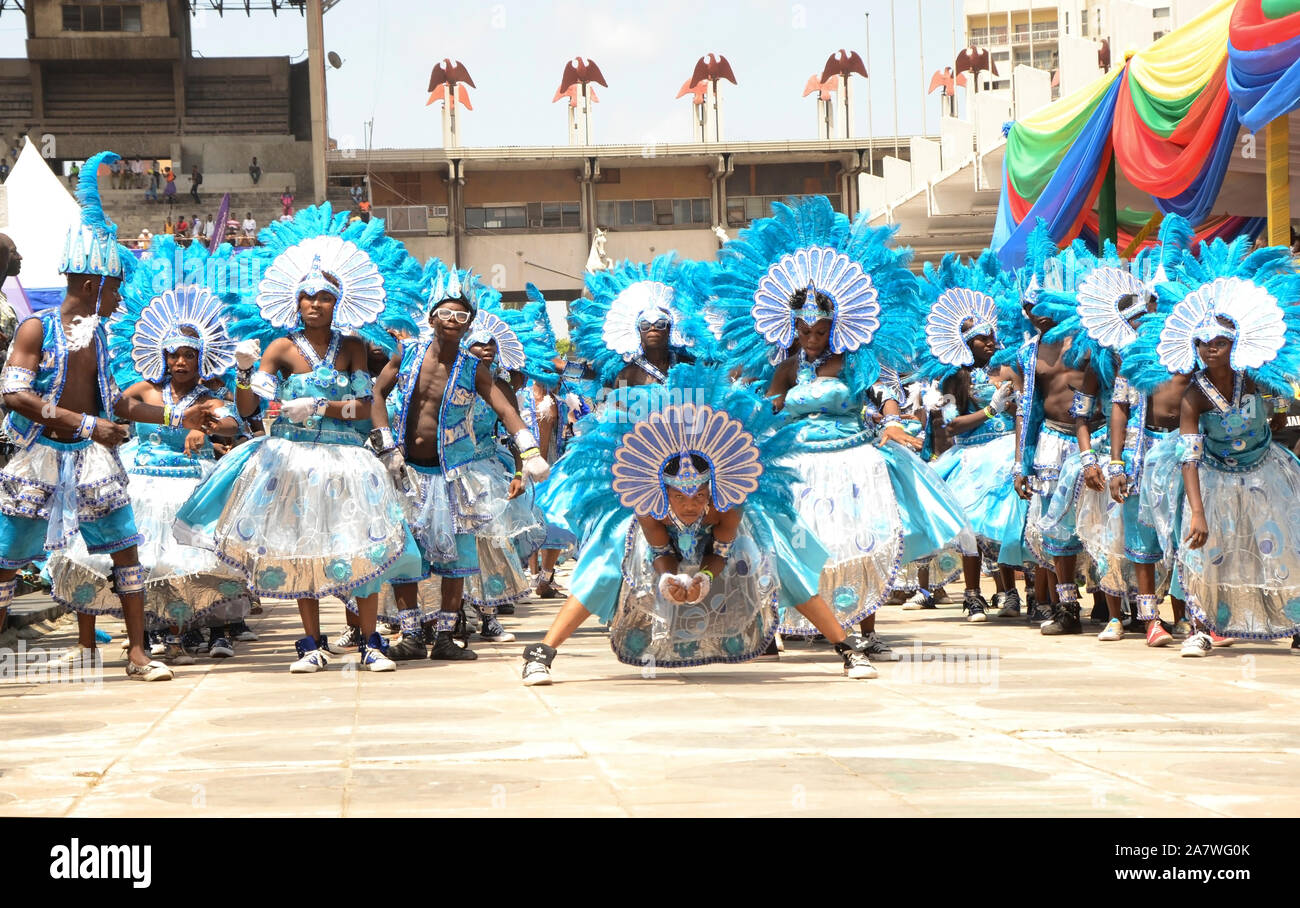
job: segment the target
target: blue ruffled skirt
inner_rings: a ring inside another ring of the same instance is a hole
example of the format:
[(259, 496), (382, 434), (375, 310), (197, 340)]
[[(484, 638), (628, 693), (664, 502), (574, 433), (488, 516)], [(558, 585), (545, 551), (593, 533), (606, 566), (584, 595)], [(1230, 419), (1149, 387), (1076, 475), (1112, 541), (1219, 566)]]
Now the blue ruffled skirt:
[(1028, 503), (1018, 497), (1014, 489), (1013, 469), (1016, 439), (1010, 433), (981, 444), (953, 446), (935, 461), (934, 470), (961, 506), (981, 547), (1001, 563), (1015, 565), (1024, 562), (1022, 543)]

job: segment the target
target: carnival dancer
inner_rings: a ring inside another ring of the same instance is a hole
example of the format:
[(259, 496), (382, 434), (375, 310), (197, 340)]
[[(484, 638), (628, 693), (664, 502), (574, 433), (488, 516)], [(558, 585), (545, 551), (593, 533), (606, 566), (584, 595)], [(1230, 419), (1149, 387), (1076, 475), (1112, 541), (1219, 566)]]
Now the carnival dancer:
[[(541, 642), (524, 649), (524, 685), (551, 684), (550, 668), (559, 646), (592, 614), (611, 622), (610, 644), (620, 662), (657, 669), (749, 661), (764, 652), (776, 632), (778, 609), (799, 609), (835, 646), (849, 678), (875, 678), (861, 636), (846, 634), (817, 590), (826, 552), (795, 515), (791, 493), (797, 475), (782, 463), (794, 452), (796, 429), (784, 425), (765, 400), (746, 388), (733, 386), (720, 368), (681, 364), (669, 371), (667, 386), (651, 389), (646, 409), (622, 419), (597, 421), (571, 442), (569, 479), (580, 490), (574, 498), (575, 518), (581, 526), (614, 522), (620, 544), (582, 555), (578, 570), (602, 572), (609, 582), (595, 582), (575, 572), (574, 589)], [(576, 598), (579, 588), (609, 594), (606, 598)]]
[[(17, 569), (50, 552), (62, 549), (79, 532), (90, 552), (110, 555), (114, 583), (128, 634), (127, 678), (144, 681), (171, 680), (172, 672), (166, 665), (149, 659), (145, 651), (144, 591), (146, 572), (139, 562), (138, 544), (143, 540), (135, 524), (128, 493), (128, 479), (115, 449), (129, 437), (126, 428), (113, 422), (114, 416), (139, 423), (162, 424), (170, 428), (201, 429), (208, 426), (216, 401), (197, 402), (186, 408), (156, 404), (122, 396), (109, 366), (107, 337), (102, 323), (117, 310), (121, 280), (130, 278), (136, 258), (116, 240), (117, 228), (103, 211), (98, 184), (98, 168), (121, 159), (107, 150), (88, 159), (76, 189), (82, 217), (68, 234), (59, 270), (67, 276), (67, 290), (60, 306), (24, 320), (17, 330), (0, 385), (8, 411), (3, 431), (18, 449), (0, 474), (0, 626), (15, 592)], [(79, 646), (86, 650), (95, 647), (93, 622), (80, 624)]]
[(934, 470), (960, 504), (975, 534), (979, 552), (963, 555), (964, 594), (963, 609), (969, 622), (987, 622), (988, 603), (980, 593), (981, 555), (998, 565), (994, 572), (995, 587), (1004, 594), (1003, 615), (1012, 615), (1021, 603), (1015, 587), (1015, 570), (1021, 562), (1020, 545), (1027, 508), (1012, 491), (1015, 438), (1011, 413), (1017, 401), (1013, 370), (1004, 364), (1022, 335), (1024, 323), (1017, 301), (1018, 291), (987, 251), (977, 260), (966, 264), (953, 254), (945, 255), (937, 269), (927, 263), (921, 285), (930, 306), (917, 359), (919, 378), (938, 383), (942, 399), (937, 419), (931, 419), (931, 439), (940, 427), (951, 436), (952, 446), (934, 462)]
[[(138, 553), (147, 578), (144, 590), (146, 622), (152, 627), (169, 629), (164, 661), (191, 665), (202, 627), (212, 628), (209, 654), (216, 658), (234, 656), (233, 638), (241, 630), (252, 601), (242, 577), (206, 550), (178, 543), (172, 536), (176, 512), (216, 463), (210, 434), (235, 435), (241, 428), (224, 382), (234, 365), (233, 344), (222, 321), (222, 309), (235, 299), (235, 266), (229, 245), (210, 257), (202, 243), (181, 250), (170, 236), (159, 236), (123, 290), (123, 307), (109, 324), (109, 353), (115, 377), (125, 399), (182, 411), (202, 401), (217, 401), (205, 430), (138, 424), (132, 428), (137, 441), (124, 447), (133, 513), (143, 540)], [(108, 555), (90, 553), (84, 541), (78, 540), (53, 555), (49, 563), (54, 598), (79, 613), (114, 613), (117, 608)]]
[[(958, 502), (911, 449), (920, 445), (902, 426), (897, 390), (884, 395), (880, 433), (862, 418), (870, 390), (886, 369), (896, 385), (897, 371), (909, 367), (922, 312), (916, 281), (906, 267), (911, 252), (893, 248), (890, 229), (869, 227), (864, 217), (852, 223), (821, 196), (773, 206), (773, 216), (756, 221), (722, 249), (712, 285), (718, 304), (729, 317), (722, 344), (747, 379), (762, 381), (775, 407), (797, 424), (798, 452), (792, 465), (799, 478), (794, 491), (797, 512), (831, 553), (818, 588), (843, 628), (860, 623), (870, 657), (890, 661), (898, 658), (875, 632), (875, 612), (897, 583), (904, 564), (928, 557), (961, 539), (972, 552), (975, 544)], [(782, 614), (782, 634), (810, 636), (819, 631), (800, 611), (788, 610)]]
[[(1283, 246), (1252, 252), (1246, 236), (1230, 243), (1203, 244), (1197, 257), (1185, 252), (1169, 275), (1180, 296), (1167, 316), (1146, 318), (1124, 364), (1124, 373), (1139, 391), (1151, 392), (1174, 375), (1191, 374), (1181, 403), (1180, 436), (1157, 441), (1146, 456), (1141, 508), (1151, 514), (1162, 540), (1174, 551), (1178, 581), (1184, 589), (1195, 632), (1183, 643), (1182, 656), (1208, 656), (1218, 640), (1287, 638), (1300, 632), (1300, 519), (1293, 504), (1300, 498), (1300, 460), (1272, 440), (1266, 394), (1289, 398), (1291, 385), (1300, 378), (1300, 310), (1290, 303), (1300, 297), (1300, 273)], [(1280, 424), (1284, 411), (1271, 414)]]
[[(521, 416), (537, 438), (544, 458), (551, 464), (556, 463), (564, 451), (566, 427), (570, 409), (566, 400), (558, 393), (562, 374), (567, 365), (562, 359), (552, 359), (553, 370), (540, 372), (529, 379), (519, 397)], [(551, 521), (546, 521), (546, 536), (541, 549), (532, 559), (535, 577), (535, 593), (538, 599), (561, 599), (561, 591), (553, 576), (561, 554), (575, 550), (577, 540), (574, 535)], [(524, 286), (530, 301), (524, 308), (525, 318), (540, 346), (556, 350), (557, 344), (544, 297), (534, 284)], [(544, 484), (553, 481), (549, 478), (534, 490), (542, 495)]]
[[(297, 599), (304, 632), (289, 671), (310, 674), (328, 666), (328, 648), (320, 629), (319, 598), (328, 595), (355, 597), (366, 645), (360, 648), (361, 664), (371, 671), (392, 671), (396, 665), (383, 654), (386, 642), (376, 631), (377, 594), (386, 571), (397, 562), (417, 559), (400, 499), (383, 467), (363, 447), (372, 396), (365, 338), (381, 345), (392, 342), (385, 329), (416, 330), (411, 314), (418, 309), (419, 267), (399, 242), (384, 235), (382, 221), (348, 224), (346, 212), (334, 216), (327, 203), (266, 227), (259, 236), (270, 262), (255, 292), (242, 298), (231, 332), (245, 343), (236, 383), (236, 399), (242, 416), (258, 412), (258, 399), (271, 402), (267, 413), (275, 417), (269, 435), (245, 443), (224, 457), (177, 515), (178, 539), (214, 546), (219, 558), (239, 570), (258, 596)], [(269, 338), (256, 374), (246, 365)], [(362, 336), (343, 337), (348, 328)]]
[[(1040, 624), (1040, 633), (1050, 636), (1082, 633), (1077, 587), (1082, 576), (1096, 587), (1096, 569), (1075, 529), (1077, 509), (1082, 498), (1089, 497), (1089, 504), (1105, 509), (1106, 495), (1102, 459), (1109, 455), (1107, 425), (1115, 374), (1114, 355), (1089, 332), (1088, 325), (1096, 322), (1097, 299), (1107, 296), (1106, 307), (1114, 308), (1122, 289), (1143, 291), (1141, 283), (1125, 270), (1112, 244), (1106, 244), (1101, 257), (1093, 255), (1080, 239), (1058, 256), (1043, 224), (1031, 236), (1030, 247), (1046, 247), (1050, 251), (1034, 256), (1041, 263), (1034, 278), (1043, 277), (1043, 283), (1024, 307), (1037, 333), (1019, 351), (1019, 371), (1025, 402), (1018, 424), (1017, 494), (1031, 496), (1025, 536), (1038, 567), (1036, 583), (1052, 578), (1055, 596), (1052, 617)], [(1102, 632), (1107, 640), (1122, 631), (1120, 595), (1103, 592), (1111, 621)], [(1086, 324), (1080, 308), (1088, 311)]]
[[(483, 464), (484, 454), (477, 448), (473, 413), (480, 397), (514, 440), (522, 478), (544, 479), (550, 470), (505, 391), (496, 383), (490, 363), (462, 348), (462, 342), (484, 299), (494, 293), (475, 276), (431, 259), (420, 282), (431, 329), (418, 338), (404, 340), (377, 381), (370, 414), (375, 427), (369, 443), (405, 496), (407, 517), (422, 556), (415, 572), (391, 577), (402, 637), (391, 649), (394, 659), (424, 658), (427, 629), (422, 626), (418, 586), (430, 573), (440, 576), (439, 611), (435, 612), (428, 658), (436, 660), (472, 660), (478, 656), (453, 640), (463, 619), (464, 578), (479, 572), (477, 532), (496, 533), (494, 522), (508, 507), (504, 494), (514, 481), (503, 480), (497, 467)], [(397, 399), (391, 420), (388, 407), (390, 396)], [(513, 527), (499, 531), (513, 539)]]

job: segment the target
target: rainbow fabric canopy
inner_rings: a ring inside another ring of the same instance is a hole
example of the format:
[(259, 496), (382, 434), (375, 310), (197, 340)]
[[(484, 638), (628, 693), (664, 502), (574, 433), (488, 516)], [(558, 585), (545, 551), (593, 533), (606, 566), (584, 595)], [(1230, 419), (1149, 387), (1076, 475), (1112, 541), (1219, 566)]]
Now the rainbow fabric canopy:
[(1166, 35), (1092, 83), (1012, 125), (1007, 138), (1002, 192), (992, 245), (1006, 266), (1022, 264), (1027, 237), (1041, 217), (1057, 245), (1065, 246), (1084, 231), (1097, 231), (1096, 202), (1112, 159), (1131, 185), (1151, 195), (1158, 212), (1178, 214), (1203, 227), (1197, 235), (1222, 235), (1226, 228), (1259, 229), (1259, 219), (1234, 218), (1206, 221), (1224, 180), (1240, 124), (1252, 131), (1300, 106), (1300, 0), (1221, 0), (1186, 25)]

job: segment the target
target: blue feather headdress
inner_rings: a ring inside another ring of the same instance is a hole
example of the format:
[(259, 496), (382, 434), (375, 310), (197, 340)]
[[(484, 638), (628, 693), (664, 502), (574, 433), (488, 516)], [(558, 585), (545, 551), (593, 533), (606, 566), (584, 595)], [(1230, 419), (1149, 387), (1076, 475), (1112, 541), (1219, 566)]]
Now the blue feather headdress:
[[(234, 364), (233, 343), (225, 326), (229, 311), (240, 300), (240, 261), (228, 243), (210, 255), (203, 243), (193, 243), (182, 249), (170, 235), (154, 237), (148, 256), (142, 259), (131, 279), (122, 286), (122, 304), (107, 325), (109, 341), (108, 349), (115, 380), (122, 389), (141, 380), (160, 382), (166, 373), (165, 353), (182, 346), (196, 347), (200, 352), (199, 370), (201, 380), (224, 379)], [(191, 337), (180, 329), (193, 328), (198, 337)]]
[(672, 252), (655, 257), (649, 264), (626, 261), (612, 268), (585, 275), (586, 288), (592, 297), (575, 300), (571, 307), (571, 338), (577, 358), (590, 363), (603, 386), (610, 387), (623, 367), (641, 352), (637, 322), (642, 315), (666, 315), (672, 323), (671, 347), (678, 352), (688, 353), (698, 361), (716, 360), (716, 343), (703, 316), (703, 304), (707, 296), (709, 267), (700, 263), (678, 259)]
[[(652, 389), (649, 404), (640, 420), (588, 420), (587, 429), (570, 441), (565, 461), (573, 465), (566, 481), (577, 491), (567, 516), (577, 526), (588, 526), (613, 510), (664, 517), (667, 507), (665, 467), (685, 451), (705, 457), (709, 471), (683, 479), (680, 469), (674, 485), (708, 481), (715, 506), (724, 510), (738, 505), (765, 511), (769, 517), (792, 514), (796, 473), (782, 462), (796, 451), (798, 429), (773, 412), (769, 401), (750, 389), (731, 384), (721, 369), (698, 364), (681, 364), (670, 370), (666, 385)], [(756, 520), (751, 523), (759, 533), (770, 525), (768, 520)]]
[(419, 291), (421, 268), (401, 242), (386, 235), (382, 219), (349, 222), (349, 212), (333, 214), (329, 202), (300, 210), (291, 221), (275, 221), (259, 232), (260, 247), (241, 256), (253, 256), (249, 264), (261, 276), (260, 281), (251, 281), (232, 310), (231, 334), (238, 339), (256, 338), (264, 350), (271, 341), (284, 336), (298, 326), (298, 293), (324, 289), (337, 289), (340, 294), (335, 309), (335, 329), (351, 332), (391, 354), (397, 346), (389, 331), (417, 334), (421, 302)]
[(136, 264), (136, 258), (128, 249), (117, 242), (118, 227), (105, 215), (98, 183), (98, 167), (119, 161), (121, 157), (111, 151), (103, 151), (89, 158), (80, 171), (75, 197), (81, 207), (80, 223), (69, 230), (58, 270), (62, 274), (80, 274), (129, 279)]
[[(1143, 320), (1136, 339), (1125, 351), (1121, 372), (1140, 390), (1148, 394), (1175, 374), (1187, 374), (1203, 367), (1195, 351), (1195, 342), (1225, 335), (1233, 339), (1231, 362), (1234, 369), (1245, 372), (1260, 388), (1290, 396), (1292, 383), (1300, 379), (1300, 308), (1292, 303), (1300, 297), (1300, 273), (1287, 247), (1270, 247), (1252, 251), (1251, 239), (1242, 236), (1230, 243), (1219, 240), (1201, 245), (1198, 255), (1186, 250), (1165, 266), (1171, 280), (1161, 285), (1161, 297), (1173, 301), (1169, 310)], [(1222, 326), (1220, 318), (1230, 321), (1231, 327)]]
[[(904, 372), (913, 358), (916, 328), (923, 314), (916, 279), (907, 268), (911, 250), (896, 248), (890, 243), (896, 228), (872, 227), (862, 215), (853, 222), (833, 209), (827, 197), (815, 196), (773, 204), (773, 216), (756, 220), (719, 251), (719, 261), (712, 271), (713, 304), (726, 318), (721, 342), (727, 361), (766, 388), (777, 364), (794, 351), (797, 318), (814, 322), (823, 316), (809, 297), (812, 290), (830, 299), (833, 312), (830, 349), (845, 356), (842, 377), (855, 395), (864, 393), (878, 380), (882, 366)], [(799, 291), (805, 291), (804, 310), (792, 310), (791, 301)]]
[(552, 390), (559, 386), (560, 372), (555, 363), (558, 357), (557, 342), (544, 296), (533, 283), (527, 283), (524, 288), (529, 300), (519, 312), (519, 332), (527, 336), (535, 352), (531, 354), (525, 372), (530, 379)]
[(465, 303), (469, 308), (472, 315), (476, 315), (480, 308), (500, 309), (501, 305), (501, 292), (486, 283), (470, 269), (461, 269), (450, 266), (435, 257), (427, 262), (420, 277), (419, 284), (422, 306), (421, 330), (430, 331), (428, 315), (442, 303), (455, 300)]
[[(1001, 348), (990, 362), (989, 368), (1011, 362), (1029, 327), (1020, 305), (1020, 290), (1015, 273), (1001, 270), (995, 254), (987, 250), (977, 259), (964, 262), (953, 253), (945, 255), (937, 268), (926, 262), (920, 286), (923, 300), (929, 304), (929, 312), (917, 334), (916, 374), (923, 380), (942, 383), (961, 368), (974, 363), (969, 344), (973, 331), (995, 335)], [(973, 323), (969, 328), (962, 327), (968, 318)]]
[(500, 294), (496, 293), (494, 300), (489, 294), (479, 294), (478, 299), (480, 305), (461, 342), (462, 349), (489, 340), (495, 341), (497, 346), (496, 363), (505, 370), (517, 372), (551, 387), (558, 383), (558, 373), (553, 362), (555, 354), (553, 346), (548, 346), (536, 325), (536, 309), (508, 309), (500, 304)]

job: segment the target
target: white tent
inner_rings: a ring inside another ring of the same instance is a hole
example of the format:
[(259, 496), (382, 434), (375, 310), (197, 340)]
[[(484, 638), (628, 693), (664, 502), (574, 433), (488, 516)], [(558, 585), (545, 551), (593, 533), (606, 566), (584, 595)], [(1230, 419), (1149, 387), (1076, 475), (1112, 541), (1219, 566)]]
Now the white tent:
[(17, 310), (26, 302), (30, 308), (41, 308), (40, 299), (48, 300), (56, 293), (60, 299), (67, 280), (58, 271), (68, 229), (80, 222), (80, 208), (66, 182), (52, 171), (29, 137), (4, 185), (7, 204), (0, 211), (0, 231), (9, 234), (23, 259), (17, 287), (14, 277), (7, 280), (3, 289)]

